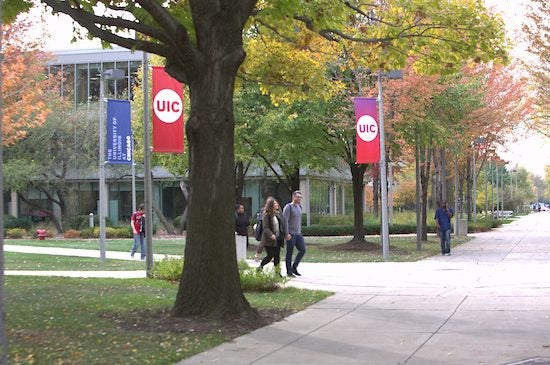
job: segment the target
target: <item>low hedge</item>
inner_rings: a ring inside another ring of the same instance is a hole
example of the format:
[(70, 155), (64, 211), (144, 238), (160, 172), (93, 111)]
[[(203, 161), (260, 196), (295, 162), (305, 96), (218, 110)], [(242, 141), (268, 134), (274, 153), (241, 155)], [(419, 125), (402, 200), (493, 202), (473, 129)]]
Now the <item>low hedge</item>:
[[(344, 236), (353, 235), (354, 225), (311, 225), (311, 226), (302, 226), (302, 233), (306, 236)], [(389, 226), (389, 234), (416, 234), (416, 224), (394, 224)], [(373, 223), (364, 225), (366, 235), (380, 235), (380, 223), (375, 224)], [(435, 224), (428, 224), (428, 233), (436, 233), (436, 228)]]
[[(106, 238), (132, 238), (133, 236), (130, 227), (106, 227)], [(80, 231), (81, 238), (99, 238), (99, 227), (90, 227)]]

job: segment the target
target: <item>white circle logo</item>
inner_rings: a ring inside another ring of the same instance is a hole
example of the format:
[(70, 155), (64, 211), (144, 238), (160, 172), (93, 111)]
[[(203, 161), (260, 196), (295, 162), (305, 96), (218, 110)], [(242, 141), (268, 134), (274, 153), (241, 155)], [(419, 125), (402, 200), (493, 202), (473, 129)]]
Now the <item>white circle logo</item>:
[(153, 102), (153, 109), (155, 114), (162, 122), (167, 123), (173, 123), (177, 121), (181, 117), (183, 110), (183, 104), (181, 96), (173, 90), (169, 89), (163, 89), (158, 92), (155, 96)]
[(374, 118), (368, 115), (364, 115), (359, 118), (356, 127), (357, 134), (364, 142), (371, 142), (377, 137), (378, 133), (378, 126)]

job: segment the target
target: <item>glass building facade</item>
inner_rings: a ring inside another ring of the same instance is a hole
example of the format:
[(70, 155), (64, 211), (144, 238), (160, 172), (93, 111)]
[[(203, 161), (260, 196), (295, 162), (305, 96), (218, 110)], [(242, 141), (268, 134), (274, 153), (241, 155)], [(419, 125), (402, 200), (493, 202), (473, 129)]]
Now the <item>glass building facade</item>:
[(124, 71), (126, 77), (121, 80), (107, 80), (105, 92), (107, 97), (124, 100), (133, 100), (132, 90), (136, 82), (136, 74), (143, 61), (143, 54), (140, 50), (134, 52), (121, 48), (101, 50), (76, 50), (55, 52), (55, 58), (47, 65), (47, 73), (52, 77), (58, 78), (60, 94), (69, 100), (73, 100), (76, 106), (98, 101), (100, 92), (99, 87), (100, 82), (99, 78), (100, 72), (110, 69), (119, 69)]

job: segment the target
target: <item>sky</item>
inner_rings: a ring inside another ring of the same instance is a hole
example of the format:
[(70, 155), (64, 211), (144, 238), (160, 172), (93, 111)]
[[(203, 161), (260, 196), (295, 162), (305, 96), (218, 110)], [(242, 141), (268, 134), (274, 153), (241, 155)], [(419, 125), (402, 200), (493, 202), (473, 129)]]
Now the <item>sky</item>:
[[(532, 132), (523, 133), (517, 132), (515, 136), (510, 136), (509, 140), (499, 152), (503, 159), (509, 161), (509, 168), (523, 167), (534, 174), (544, 177), (544, 165), (550, 165), (550, 139)], [(46, 28), (51, 35), (45, 41), (45, 49), (50, 51), (74, 49), (89, 49), (102, 47), (99, 40), (80, 40), (76, 43), (71, 43), (73, 31), (72, 21), (68, 16), (62, 14), (46, 16)], [(485, 0), (486, 6), (502, 14), (511, 39), (520, 39), (521, 25), (524, 18), (526, 0)], [(520, 43), (515, 48), (512, 54), (517, 57), (521, 57), (524, 52), (525, 46)], [(43, 36), (43, 29), (37, 26), (36, 31), (37, 38)], [(31, 16), (35, 18), (39, 18), (40, 10), (35, 8)]]

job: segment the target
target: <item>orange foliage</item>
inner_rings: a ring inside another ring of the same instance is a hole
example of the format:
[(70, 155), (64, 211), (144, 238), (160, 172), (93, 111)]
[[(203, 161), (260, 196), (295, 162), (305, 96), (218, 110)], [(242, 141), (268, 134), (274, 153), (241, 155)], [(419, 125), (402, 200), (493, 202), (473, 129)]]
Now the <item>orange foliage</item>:
[(27, 21), (17, 21), (4, 27), (2, 36), (4, 60), (2, 67), (2, 91), (4, 100), (3, 115), (3, 145), (8, 146), (25, 137), (29, 130), (44, 123), (50, 111), (47, 104), (48, 95), (54, 90), (46, 76), (45, 67), (49, 56), (44, 52), (40, 51), (38, 42), (28, 39), (28, 33), (31, 23)]

